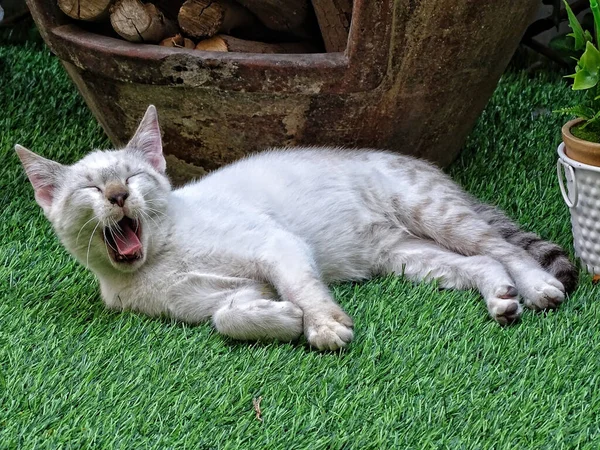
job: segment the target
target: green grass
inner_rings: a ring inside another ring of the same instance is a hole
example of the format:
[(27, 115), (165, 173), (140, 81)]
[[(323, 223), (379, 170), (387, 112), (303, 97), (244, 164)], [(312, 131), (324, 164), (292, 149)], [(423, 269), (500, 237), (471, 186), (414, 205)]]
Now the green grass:
[[(347, 351), (327, 354), (309, 351), (301, 345), (251, 345), (227, 341), (206, 326), (190, 327), (126, 313), (118, 314), (103, 310), (95, 279), (72, 261), (58, 243), (37, 205), (12, 149), (17, 142), (63, 162), (73, 162), (92, 147), (107, 147), (108, 142), (57, 62), (43, 46), (31, 44), (0, 47), (0, 449), (83, 448), (130, 449), (333, 449), (416, 448), (508, 449), (517, 448), (599, 448), (600, 442), (600, 302), (586, 275), (580, 288), (558, 312), (545, 315), (526, 312), (520, 324), (503, 329), (487, 318), (485, 306), (476, 292), (440, 292), (432, 285), (415, 286), (394, 277), (357, 285), (347, 284), (335, 287), (335, 295), (356, 321), (356, 340)], [(451, 169), (453, 176), (471, 192), (506, 209), (526, 227), (571, 248), (570, 221), (555, 179), (555, 151), (563, 118), (549, 114), (548, 110), (574, 102), (559, 75), (542, 74), (530, 79), (522, 73), (507, 73), (470, 137), (461, 158)], [(262, 395), (263, 423), (255, 419), (251, 399)]]

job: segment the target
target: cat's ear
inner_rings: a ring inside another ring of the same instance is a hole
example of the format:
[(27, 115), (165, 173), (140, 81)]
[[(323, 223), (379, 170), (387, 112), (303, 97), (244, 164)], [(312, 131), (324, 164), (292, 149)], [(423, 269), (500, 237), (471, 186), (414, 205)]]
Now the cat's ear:
[(156, 108), (150, 104), (136, 132), (133, 137), (127, 145), (128, 149), (141, 152), (147, 161), (160, 173), (164, 173), (166, 168), (166, 163), (162, 151), (162, 143), (160, 130)]
[(48, 212), (52, 204), (58, 183), (63, 178), (66, 167), (59, 163), (42, 157), (29, 150), (22, 146), (17, 144), (15, 150), (34, 189), (35, 199), (45, 212)]

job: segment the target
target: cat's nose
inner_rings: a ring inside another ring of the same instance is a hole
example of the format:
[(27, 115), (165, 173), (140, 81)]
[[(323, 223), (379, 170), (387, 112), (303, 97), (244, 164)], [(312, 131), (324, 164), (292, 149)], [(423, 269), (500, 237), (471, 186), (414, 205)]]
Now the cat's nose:
[(116, 204), (120, 207), (123, 207), (125, 201), (128, 197), (130, 195), (126, 192), (122, 192), (114, 195), (110, 197), (108, 197), (108, 199), (112, 204)]
[(126, 199), (128, 198), (129, 194), (128, 190), (126, 186), (121, 184), (113, 184), (106, 187), (105, 193), (106, 197), (111, 204), (115, 204), (119, 206), (119, 207), (123, 207)]

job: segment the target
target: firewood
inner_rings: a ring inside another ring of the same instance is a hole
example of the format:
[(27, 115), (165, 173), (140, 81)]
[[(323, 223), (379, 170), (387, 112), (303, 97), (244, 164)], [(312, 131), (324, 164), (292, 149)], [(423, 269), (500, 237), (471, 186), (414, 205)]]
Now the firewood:
[(184, 0), (152, 0), (152, 3), (163, 12), (165, 16), (174, 21), (176, 21), (180, 8), (184, 2)]
[(241, 39), (226, 35), (220, 34), (210, 38), (201, 41), (195, 46), (196, 50), (223, 52), (265, 53), (308, 53), (315, 52), (316, 48), (312, 44), (305, 42), (283, 43), (268, 43)]
[(224, 33), (228, 33), (233, 29), (243, 27), (251, 27), (258, 22), (254, 16), (244, 8), (232, 0), (187, 0), (182, 6), (179, 12), (178, 18), (179, 26), (184, 33), (195, 38), (201, 38), (210, 37), (220, 32)]
[(108, 18), (109, 13), (109, 9), (113, 1), (114, 0), (58, 0), (57, 2), (59, 7), (65, 14), (74, 19), (89, 21), (96, 21)]
[(312, 0), (314, 9), (319, 25), (325, 46), (326, 52), (343, 52), (347, 46), (348, 36), (351, 21), (352, 9), (352, 0)]
[(110, 8), (110, 20), (113, 28), (120, 36), (129, 41), (134, 42), (139, 42), (158, 43), (167, 36), (175, 34), (177, 30), (176, 24), (164, 16), (164, 14), (154, 5), (150, 3), (144, 4), (139, 0), (119, 0)]
[(184, 38), (181, 34), (177, 34), (177, 35), (167, 38), (161, 41), (159, 45), (167, 47), (183, 48), (194, 49), (195, 45), (193, 41), (188, 38)]
[(272, 30), (281, 31), (308, 37), (303, 27), (307, 18), (309, 9), (308, 0), (238, 0), (239, 3), (255, 14), (264, 25)]

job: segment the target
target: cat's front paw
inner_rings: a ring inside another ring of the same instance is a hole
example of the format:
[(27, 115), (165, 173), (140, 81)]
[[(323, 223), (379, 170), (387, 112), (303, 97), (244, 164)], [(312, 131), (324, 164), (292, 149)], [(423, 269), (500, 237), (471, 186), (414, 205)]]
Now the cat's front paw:
[(528, 273), (523, 281), (517, 286), (526, 306), (531, 309), (538, 310), (555, 309), (565, 300), (565, 290), (563, 284), (553, 276), (542, 270), (536, 270)]
[(353, 323), (351, 318), (340, 308), (336, 306), (335, 310), (331, 311), (309, 314), (305, 313), (304, 320), (305, 336), (310, 345), (320, 350), (336, 350), (347, 346), (353, 340)]

